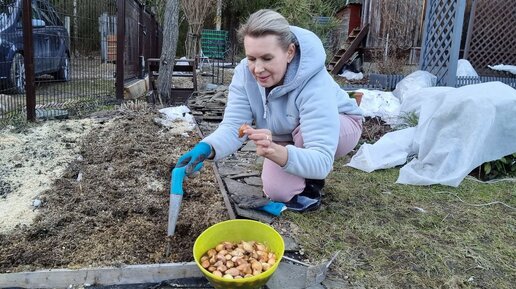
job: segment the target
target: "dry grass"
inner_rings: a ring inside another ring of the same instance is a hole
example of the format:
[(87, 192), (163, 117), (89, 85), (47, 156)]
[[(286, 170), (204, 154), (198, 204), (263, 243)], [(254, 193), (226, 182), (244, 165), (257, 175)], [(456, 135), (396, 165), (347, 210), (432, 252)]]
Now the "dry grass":
[[(513, 288), (516, 280), (516, 242), (514, 237), (516, 229), (516, 190), (513, 183), (484, 184), (466, 179), (458, 188), (439, 186), (412, 186), (395, 184), (399, 169), (391, 169), (367, 173), (344, 166), (345, 162), (341, 160), (337, 162), (331, 175), (328, 179), (322, 208), (316, 212), (304, 214), (287, 213), (287, 217), (301, 227), (300, 241), (310, 259), (319, 260), (330, 258), (337, 250), (341, 252), (332, 267), (332, 274), (350, 280), (351, 284), (368, 288)], [(486, 205), (496, 199), (513, 208), (498, 204)]]

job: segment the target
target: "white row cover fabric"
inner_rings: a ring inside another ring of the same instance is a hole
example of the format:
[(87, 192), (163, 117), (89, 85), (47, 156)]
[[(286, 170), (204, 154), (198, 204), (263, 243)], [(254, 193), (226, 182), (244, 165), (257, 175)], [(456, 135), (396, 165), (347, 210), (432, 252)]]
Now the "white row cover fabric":
[[(472, 170), (485, 162), (499, 159), (516, 151), (516, 90), (500, 82), (490, 82), (455, 88), (442, 88), (438, 87), (421, 89), (417, 92), (421, 101), (418, 126), (388, 133), (374, 144), (363, 144), (347, 165), (368, 172), (404, 164), (409, 156), (416, 156), (401, 168), (397, 183), (417, 185), (439, 184), (457, 187)], [(420, 105), (411, 105), (417, 109)]]

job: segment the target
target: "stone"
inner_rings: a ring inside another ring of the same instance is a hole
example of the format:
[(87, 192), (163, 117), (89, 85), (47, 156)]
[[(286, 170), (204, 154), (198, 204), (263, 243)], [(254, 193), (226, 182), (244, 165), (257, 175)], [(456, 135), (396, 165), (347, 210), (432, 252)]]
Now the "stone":
[(294, 252), (299, 251), (300, 247), (299, 246), (295, 241), (294, 239), (290, 237), (285, 237), (284, 235), (283, 240), (284, 238), (285, 247), (285, 251), (288, 252)]
[(260, 177), (246, 177), (248, 178), (244, 178), (244, 182), (249, 185), (255, 186), (262, 187), (262, 181)]

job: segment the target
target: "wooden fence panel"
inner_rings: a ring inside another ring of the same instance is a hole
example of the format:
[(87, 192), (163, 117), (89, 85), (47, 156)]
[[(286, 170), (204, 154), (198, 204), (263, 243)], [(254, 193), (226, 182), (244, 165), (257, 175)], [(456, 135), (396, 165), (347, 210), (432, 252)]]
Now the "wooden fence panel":
[(370, 27), (366, 42), (366, 47), (370, 48), (383, 49), (387, 46), (394, 46), (408, 50), (410, 47), (418, 47), (421, 40), (421, 35), (423, 20), (424, 4), (425, 0), (365, 0), (362, 9), (362, 27), (369, 23)]
[(484, 75), (504, 75), (504, 73), (489, 69), (488, 65), (505, 64), (516, 64), (516, 0), (475, 0), (473, 6), (471, 13), (467, 39), (466, 44), (464, 58), (468, 59), (477, 72)]

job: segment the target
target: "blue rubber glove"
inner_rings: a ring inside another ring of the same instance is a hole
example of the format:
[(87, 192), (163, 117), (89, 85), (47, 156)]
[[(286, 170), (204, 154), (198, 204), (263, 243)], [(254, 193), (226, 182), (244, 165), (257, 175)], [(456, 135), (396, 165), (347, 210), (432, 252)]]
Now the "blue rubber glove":
[(191, 176), (193, 173), (197, 172), (201, 169), (203, 165), (203, 161), (210, 156), (211, 152), (211, 146), (204, 142), (199, 142), (194, 148), (186, 153), (180, 157), (175, 167), (178, 168), (185, 167), (185, 171), (187, 176)]

